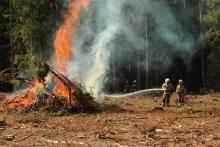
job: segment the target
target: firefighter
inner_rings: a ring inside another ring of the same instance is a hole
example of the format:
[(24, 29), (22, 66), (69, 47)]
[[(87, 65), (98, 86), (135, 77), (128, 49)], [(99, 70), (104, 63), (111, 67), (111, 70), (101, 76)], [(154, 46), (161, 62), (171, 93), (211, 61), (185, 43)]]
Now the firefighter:
[(136, 80), (133, 80), (133, 82), (131, 88), (131, 92), (134, 92), (138, 90), (138, 85)]
[(178, 83), (179, 83), (176, 88), (176, 92), (178, 96), (179, 106), (183, 106), (184, 104), (184, 98), (186, 94), (186, 90), (184, 84), (183, 85), (183, 81), (181, 78)]
[(170, 100), (172, 93), (174, 89), (173, 85), (170, 83), (170, 79), (168, 77), (167, 79), (166, 77), (165, 82), (162, 86), (163, 91), (164, 89), (163, 100), (163, 107), (168, 106), (169, 108), (170, 104)]
[(129, 83), (130, 82), (126, 81), (124, 87), (124, 91), (123, 89), (124, 93), (128, 93), (129, 91)]

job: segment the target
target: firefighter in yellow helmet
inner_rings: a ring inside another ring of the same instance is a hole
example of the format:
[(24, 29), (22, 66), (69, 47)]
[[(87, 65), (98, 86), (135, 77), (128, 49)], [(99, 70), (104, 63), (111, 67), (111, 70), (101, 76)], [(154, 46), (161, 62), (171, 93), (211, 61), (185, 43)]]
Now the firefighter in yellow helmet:
[(170, 79), (168, 77), (167, 79), (166, 77), (165, 82), (162, 86), (163, 91), (164, 89), (163, 100), (163, 107), (168, 106), (169, 108), (170, 104), (170, 100), (172, 93), (174, 89), (173, 85), (170, 83)]
[(178, 96), (179, 106), (183, 106), (184, 104), (184, 98), (186, 94), (186, 90), (184, 84), (183, 85), (183, 80), (180, 79), (178, 83), (179, 83), (176, 88), (176, 92)]

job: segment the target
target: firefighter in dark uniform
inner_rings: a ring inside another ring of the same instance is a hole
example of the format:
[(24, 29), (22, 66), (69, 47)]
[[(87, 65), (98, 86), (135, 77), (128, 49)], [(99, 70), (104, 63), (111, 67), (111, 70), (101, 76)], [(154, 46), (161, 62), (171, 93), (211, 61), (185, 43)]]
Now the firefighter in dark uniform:
[(131, 92), (136, 92), (138, 89), (138, 85), (136, 80), (133, 80), (133, 82), (131, 88)]
[(123, 92), (126, 93), (130, 92), (129, 91), (129, 82), (127, 80), (125, 83)]

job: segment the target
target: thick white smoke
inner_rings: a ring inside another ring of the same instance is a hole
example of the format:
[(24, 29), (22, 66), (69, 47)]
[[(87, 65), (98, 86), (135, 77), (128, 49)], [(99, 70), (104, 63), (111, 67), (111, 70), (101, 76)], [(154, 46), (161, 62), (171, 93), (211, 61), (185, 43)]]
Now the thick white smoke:
[[(112, 48), (109, 45), (116, 35), (119, 30), (119, 25), (115, 22), (114, 21), (110, 23), (112, 25), (107, 26), (107, 28), (97, 36), (97, 43), (92, 47), (92, 51), (91, 56), (93, 56), (94, 60), (94, 62), (90, 69), (89, 74), (93, 76), (88, 76), (85, 81), (85, 84), (89, 86), (92, 86), (93, 90), (97, 93), (95, 93), (96, 97), (97, 95), (100, 91), (103, 85), (102, 84), (100, 81), (104, 81), (103, 80), (109, 67), (109, 60), (112, 50), (111, 52)], [(114, 13), (115, 12), (111, 13), (114, 14)], [(116, 14), (115, 16), (117, 16)]]
[[(101, 10), (99, 14), (97, 14), (97, 19), (102, 20), (103, 28), (98, 34), (96, 34), (92, 45), (91, 45), (88, 53), (83, 53), (79, 51), (76, 49), (74, 52), (75, 59), (71, 65), (73, 70), (72, 74), (73, 73), (84, 73), (84, 77), (83, 75), (77, 75), (88, 88), (92, 87), (95, 98), (96, 97), (97, 97), (102, 93), (100, 93), (103, 87), (103, 83), (100, 81), (103, 81), (108, 70), (110, 57), (113, 50), (113, 46), (111, 45), (116, 37), (120, 32), (121, 22), (121, 12), (123, 1), (124, 0), (120, 0), (102, 1), (98, 0), (94, 2), (98, 6), (102, 8), (98, 10)], [(91, 28), (86, 28), (89, 33), (91, 33)], [(102, 11), (106, 11), (103, 14)], [(80, 43), (83, 40), (79, 40)], [(103, 18), (108, 18), (104, 20)], [(102, 15), (105, 14), (104, 16)], [(90, 27), (92, 26), (87, 26)], [(86, 66), (84, 65), (87, 64)]]
[[(149, 62), (153, 62), (155, 61), (161, 65), (157, 68), (165, 69), (170, 65), (172, 56), (178, 51), (185, 53), (178, 55), (183, 58), (190, 58), (195, 51), (194, 49), (194, 41), (189, 32), (183, 30), (181, 25), (174, 17), (165, 1), (149, 0), (94, 0), (89, 10), (82, 10), (82, 14), (81, 19), (78, 24), (79, 31), (77, 35), (74, 36), (74, 43), (73, 52), (74, 58), (69, 67), (73, 77), (86, 85), (88, 90), (92, 87), (94, 95), (97, 97), (102, 93), (105, 79), (106, 80), (112, 58), (116, 58), (121, 61), (127, 63), (128, 57), (126, 53), (136, 51), (141, 56), (146, 56), (146, 46), (149, 51), (147, 52), (151, 58), (149, 58)], [(151, 33), (151, 38), (146, 38), (146, 30)], [(146, 60), (139, 64), (141, 67), (145, 68)]]

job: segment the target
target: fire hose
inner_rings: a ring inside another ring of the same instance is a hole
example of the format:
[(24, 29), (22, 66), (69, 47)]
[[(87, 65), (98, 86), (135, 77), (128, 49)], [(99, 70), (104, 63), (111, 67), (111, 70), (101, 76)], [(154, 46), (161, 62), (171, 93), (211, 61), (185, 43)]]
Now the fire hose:
[(140, 96), (147, 96), (152, 95), (150, 96), (155, 95), (162, 95), (162, 94), (164, 90), (160, 88), (154, 88), (152, 89), (146, 89), (130, 93), (122, 94), (103, 94), (103, 97), (106, 98), (126, 98)]

